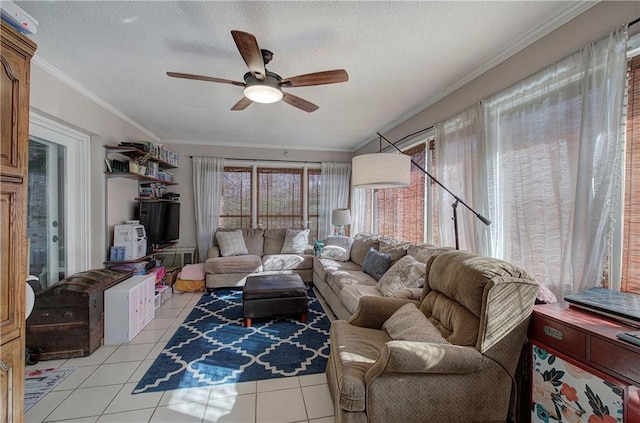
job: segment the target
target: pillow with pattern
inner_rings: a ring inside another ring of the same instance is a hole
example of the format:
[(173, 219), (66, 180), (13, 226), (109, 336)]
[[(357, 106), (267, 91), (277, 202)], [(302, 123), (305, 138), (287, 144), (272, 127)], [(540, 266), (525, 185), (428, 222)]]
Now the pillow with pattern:
[(395, 293), (406, 288), (418, 288), (423, 286), (425, 280), (426, 264), (418, 261), (411, 256), (407, 255), (398, 260), (379, 280), (376, 286), (384, 296), (395, 296)]
[(287, 229), (283, 246), (281, 250), (281, 254), (304, 254), (308, 247), (308, 243), (309, 229), (298, 230), (292, 229)]
[(391, 260), (390, 255), (385, 253), (381, 253), (376, 250), (372, 247), (370, 247), (365, 257), (363, 265), (363, 271), (373, 277), (377, 281), (381, 280), (380, 279), (389, 268)]
[(329, 236), (325, 241), (320, 257), (344, 262), (350, 260), (350, 255), (351, 247), (353, 243), (353, 239), (349, 237), (339, 236)]
[(248, 251), (242, 234), (242, 230), (237, 230), (233, 231), (216, 231), (216, 239), (221, 251), (221, 256), (225, 257), (230, 256), (247, 255)]

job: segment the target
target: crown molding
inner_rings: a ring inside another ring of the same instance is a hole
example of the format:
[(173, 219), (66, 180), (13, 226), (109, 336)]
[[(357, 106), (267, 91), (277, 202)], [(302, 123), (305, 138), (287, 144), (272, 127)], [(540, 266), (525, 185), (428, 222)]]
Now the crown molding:
[(156, 142), (159, 142), (159, 137), (135, 121), (130, 118), (113, 106), (71, 78), (55, 67), (38, 56), (36, 51), (36, 55), (32, 58), (31, 63), (38, 67), (51, 76), (55, 78), (98, 105), (114, 115), (147, 135)]

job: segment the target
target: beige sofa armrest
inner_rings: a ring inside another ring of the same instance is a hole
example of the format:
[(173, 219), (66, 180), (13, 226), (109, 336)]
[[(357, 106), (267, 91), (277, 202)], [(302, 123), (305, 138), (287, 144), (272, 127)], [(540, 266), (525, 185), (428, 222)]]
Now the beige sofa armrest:
[(405, 341), (390, 341), (385, 344), (377, 361), (365, 374), (365, 381), (367, 385), (384, 372), (406, 373), (457, 374), (469, 374), (479, 370), (483, 362), (483, 355), (473, 347), (459, 346), (455, 345)]
[(214, 247), (216, 246), (212, 247), (207, 250), (207, 254), (206, 259), (220, 257), (220, 252), (219, 247)]
[(353, 315), (349, 318), (349, 322), (353, 325), (368, 328), (381, 329), (384, 322), (401, 307), (408, 303), (414, 303), (419, 308), (420, 302), (402, 298), (368, 296), (368, 295), (361, 297), (357, 308)]

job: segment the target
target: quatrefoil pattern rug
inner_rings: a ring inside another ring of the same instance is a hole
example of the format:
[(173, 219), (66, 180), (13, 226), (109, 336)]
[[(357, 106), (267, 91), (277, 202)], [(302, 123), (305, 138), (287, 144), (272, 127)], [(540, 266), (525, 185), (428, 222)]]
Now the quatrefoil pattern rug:
[(237, 290), (221, 290), (203, 296), (135, 388), (133, 393), (154, 392), (185, 388), (321, 373), (325, 371), (328, 355), (330, 350), (329, 335), (330, 322), (318, 300), (310, 288), (308, 317), (306, 323), (300, 322), (295, 315), (290, 318), (255, 319), (250, 328), (242, 327), (242, 292)]

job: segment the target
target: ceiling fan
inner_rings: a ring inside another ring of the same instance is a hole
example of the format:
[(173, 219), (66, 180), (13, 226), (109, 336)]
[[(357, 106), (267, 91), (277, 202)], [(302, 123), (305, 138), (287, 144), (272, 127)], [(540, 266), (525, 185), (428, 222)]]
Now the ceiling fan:
[(312, 112), (318, 109), (318, 106), (306, 100), (283, 91), (282, 87), (297, 87), (330, 84), (348, 81), (348, 73), (343, 69), (325, 71), (284, 78), (272, 72), (268, 71), (265, 67), (273, 57), (272, 51), (259, 48), (256, 38), (251, 34), (233, 29), (231, 33), (238, 49), (250, 71), (243, 76), (244, 82), (200, 75), (172, 72), (167, 72), (167, 76), (179, 78), (230, 84), (244, 87), (244, 97), (233, 106), (230, 110), (244, 110), (254, 102), (263, 103), (272, 103), (282, 100), (287, 103), (306, 112)]

